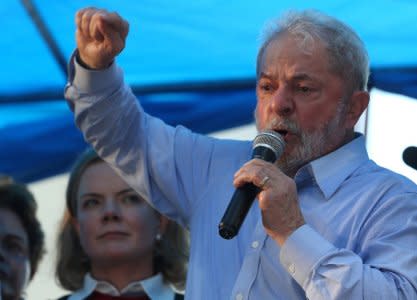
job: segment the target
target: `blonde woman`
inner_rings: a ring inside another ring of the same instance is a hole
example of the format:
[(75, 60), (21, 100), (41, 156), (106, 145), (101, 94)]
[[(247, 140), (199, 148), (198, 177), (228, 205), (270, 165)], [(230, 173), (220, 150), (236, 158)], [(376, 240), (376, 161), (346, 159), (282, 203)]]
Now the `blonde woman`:
[(69, 180), (66, 196), (66, 209), (62, 222), (58, 238), (58, 253), (56, 271), (57, 280), (62, 287), (73, 293), (60, 298), (70, 300), (93, 299), (147, 299), (166, 300), (183, 299), (183, 295), (177, 291), (184, 290), (188, 252), (188, 236), (182, 228), (157, 212), (133, 190), (93, 151), (89, 150), (82, 155), (74, 167)]

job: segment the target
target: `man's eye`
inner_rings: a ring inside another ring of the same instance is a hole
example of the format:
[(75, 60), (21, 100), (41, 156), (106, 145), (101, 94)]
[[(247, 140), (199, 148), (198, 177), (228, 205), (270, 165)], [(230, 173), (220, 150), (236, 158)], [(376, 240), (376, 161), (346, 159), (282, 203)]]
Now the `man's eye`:
[(298, 86), (297, 88), (299, 92), (306, 94), (311, 93), (315, 91), (315, 89), (309, 86)]
[(272, 90), (272, 85), (267, 83), (262, 83), (264, 84), (260, 84), (260, 86), (259, 86), (261, 90), (268, 92)]

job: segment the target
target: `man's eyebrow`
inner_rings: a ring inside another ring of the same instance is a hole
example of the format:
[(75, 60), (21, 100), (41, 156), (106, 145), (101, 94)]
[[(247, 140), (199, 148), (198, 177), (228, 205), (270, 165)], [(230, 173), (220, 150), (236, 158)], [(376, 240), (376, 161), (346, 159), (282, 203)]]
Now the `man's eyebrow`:
[(307, 80), (314, 80), (315, 78), (306, 73), (297, 73), (299, 74), (295, 74), (291, 79), (298, 81)]
[(273, 79), (275, 77), (270, 74), (264, 73), (266, 72), (261, 72), (259, 78)]
[[(316, 78), (306, 73), (298, 73), (292, 76), (291, 76), (290, 80), (298, 81), (307, 80), (317, 80)], [(275, 79), (275, 76), (272, 76), (274, 75), (263, 72), (261, 72), (259, 78), (264, 78), (272, 80)]]

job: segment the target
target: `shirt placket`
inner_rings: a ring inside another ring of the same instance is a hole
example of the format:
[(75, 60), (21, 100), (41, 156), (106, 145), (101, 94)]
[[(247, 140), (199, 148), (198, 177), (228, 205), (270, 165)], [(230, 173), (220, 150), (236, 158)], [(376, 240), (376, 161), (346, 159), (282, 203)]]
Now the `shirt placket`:
[(231, 299), (236, 300), (241, 300), (248, 299), (250, 290), (254, 283), (256, 279), (259, 268), (260, 263), (261, 251), (264, 246), (267, 236), (264, 229), (261, 218), (257, 224), (252, 238), (247, 246), (249, 247), (246, 254), (235, 284), (232, 292)]

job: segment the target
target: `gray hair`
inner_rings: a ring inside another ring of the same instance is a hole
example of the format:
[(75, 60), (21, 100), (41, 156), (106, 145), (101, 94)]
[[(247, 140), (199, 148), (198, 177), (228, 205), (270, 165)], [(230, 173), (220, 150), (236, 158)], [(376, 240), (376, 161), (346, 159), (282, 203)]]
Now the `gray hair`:
[(296, 37), (302, 46), (311, 45), (314, 41), (319, 40), (327, 50), (329, 57), (329, 61), (332, 71), (344, 79), (351, 91), (358, 90), (367, 90), (367, 86), (369, 74), (369, 58), (363, 42), (359, 37), (349, 26), (334, 18), (317, 11), (310, 10), (300, 12), (290, 11), (265, 30), (263, 37), (263, 42), (257, 56), (257, 76), (259, 79), (261, 68), (261, 61), (264, 53), (267, 47), (272, 41), (277, 39), (284, 33)]

